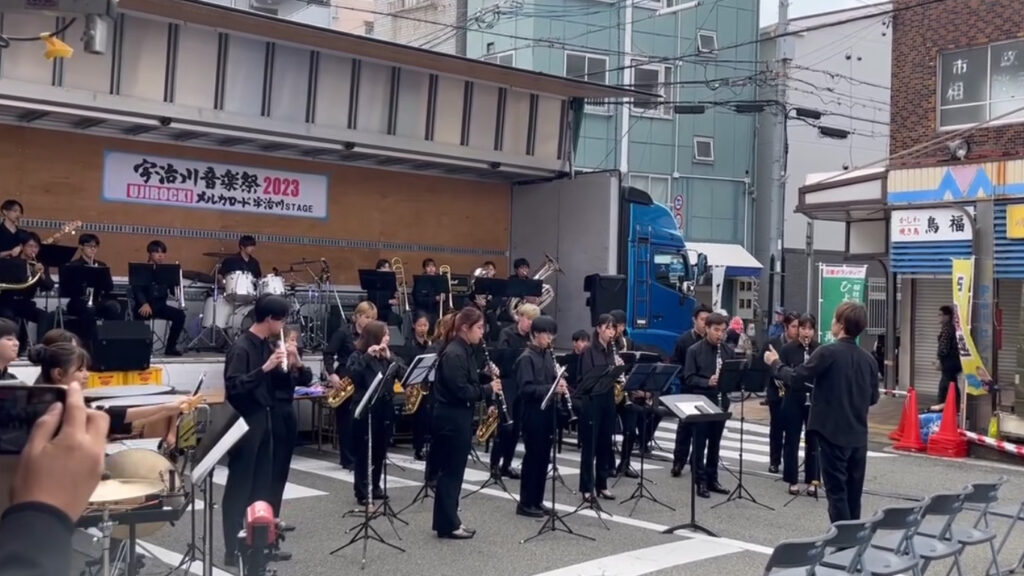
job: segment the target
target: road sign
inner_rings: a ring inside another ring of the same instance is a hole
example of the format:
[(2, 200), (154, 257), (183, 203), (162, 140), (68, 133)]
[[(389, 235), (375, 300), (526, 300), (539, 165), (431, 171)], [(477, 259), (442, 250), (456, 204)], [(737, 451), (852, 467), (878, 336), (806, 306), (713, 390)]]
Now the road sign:
[(673, 208), (677, 213), (682, 210), (684, 203), (684, 197), (680, 194), (676, 194), (673, 199)]

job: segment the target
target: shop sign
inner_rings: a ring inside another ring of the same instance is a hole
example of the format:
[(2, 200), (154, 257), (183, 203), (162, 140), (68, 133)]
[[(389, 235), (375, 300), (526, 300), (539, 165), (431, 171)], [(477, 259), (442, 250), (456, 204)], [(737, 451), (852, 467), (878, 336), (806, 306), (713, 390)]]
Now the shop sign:
[(249, 167), (191, 160), (175, 159), (135, 153), (107, 152), (104, 157), (103, 200), (173, 207), (181, 207), (322, 219), (327, 217), (327, 199), (328, 179), (325, 175), (289, 172), (259, 167)]
[(1006, 235), (1007, 239), (1024, 239), (1024, 204), (1012, 204), (1006, 206)]
[(822, 344), (827, 344), (835, 340), (831, 332), (831, 324), (837, 307), (842, 303), (848, 301), (863, 303), (865, 294), (865, 288), (867, 272), (867, 266), (861, 265), (841, 265), (819, 264), (819, 277), (818, 336)]
[[(890, 221), (890, 241), (895, 243), (900, 242), (924, 242), (972, 240), (971, 224), (966, 215), (960, 210), (943, 207), (936, 208), (903, 210), (892, 211)], [(973, 214), (973, 206), (968, 211)]]

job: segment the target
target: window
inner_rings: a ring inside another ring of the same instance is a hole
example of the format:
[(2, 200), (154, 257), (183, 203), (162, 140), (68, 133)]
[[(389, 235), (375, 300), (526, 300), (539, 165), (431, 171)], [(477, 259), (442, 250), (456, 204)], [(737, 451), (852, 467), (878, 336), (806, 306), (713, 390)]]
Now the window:
[(1009, 114), (999, 120), (1007, 122), (1024, 120), (1024, 111), (1013, 112), (1024, 106), (1024, 41), (1018, 40), (985, 46), (949, 52), (939, 55), (939, 81), (937, 86), (939, 107), (938, 127), (943, 129), (967, 126)]
[[(664, 101), (671, 101), (672, 67), (660, 65), (636, 66), (632, 71), (633, 75), (633, 88), (646, 92), (660, 94)], [(633, 113), (666, 117), (672, 117), (672, 104), (663, 103), (661, 99), (642, 97), (635, 97), (632, 104)]]
[(514, 66), (515, 62), (515, 54), (512, 50), (500, 53), (494, 54), (489, 53), (481, 58), (482, 60), (506, 66)]
[(374, 21), (364, 21), (364, 35), (369, 36), (374, 36)]
[(643, 190), (649, 194), (653, 201), (667, 206), (670, 202), (671, 176), (639, 174), (629, 174), (629, 185)]
[(754, 302), (756, 298), (754, 280), (735, 280), (734, 306), (733, 307), (735, 315), (744, 320), (754, 320)]
[[(581, 79), (597, 83), (608, 84), (608, 57), (579, 53), (565, 52), (565, 77)], [(588, 99), (586, 110), (591, 112), (608, 113), (609, 108), (603, 99)]]
[(689, 280), (688, 265), (685, 254), (676, 252), (660, 251), (654, 251), (654, 278), (657, 283), (676, 291), (681, 291), (683, 281)]
[(702, 55), (712, 56), (716, 54), (718, 49), (717, 34), (712, 31), (697, 31), (697, 38), (698, 52)]
[(693, 160), (700, 163), (714, 163), (714, 139), (709, 137), (703, 137), (695, 136), (693, 140), (694, 145), (693, 150), (694, 151)]

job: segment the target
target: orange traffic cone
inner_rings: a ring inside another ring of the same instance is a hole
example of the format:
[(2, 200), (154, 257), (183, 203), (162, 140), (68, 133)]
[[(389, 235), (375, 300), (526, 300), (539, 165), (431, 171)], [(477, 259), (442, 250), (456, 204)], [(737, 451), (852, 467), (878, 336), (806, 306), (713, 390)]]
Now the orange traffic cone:
[(920, 428), (917, 411), (916, 392), (915, 388), (910, 388), (901, 418), (902, 429), (899, 439), (892, 445), (895, 450), (920, 452), (925, 450), (925, 446), (921, 439)]
[[(907, 402), (911, 402), (911, 396), (908, 392), (905, 402), (904, 410), (901, 410), (898, 426), (889, 434), (889, 439), (894, 442), (900, 442), (907, 424), (906, 413), (907, 415), (906, 406)], [(914, 390), (911, 386), (909, 392), (913, 394)]]
[(939, 430), (930, 436), (927, 451), (928, 455), (955, 458), (962, 458), (967, 456), (968, 450), (966, 439), (959, 434), (957, 421), (956, 400), (956, 384), (952, 382), (948, 389)]

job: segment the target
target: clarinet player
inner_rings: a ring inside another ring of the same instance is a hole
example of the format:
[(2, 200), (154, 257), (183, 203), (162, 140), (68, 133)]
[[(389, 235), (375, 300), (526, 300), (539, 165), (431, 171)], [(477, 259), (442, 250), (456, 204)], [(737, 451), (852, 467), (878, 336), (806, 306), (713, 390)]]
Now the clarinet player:
[(477, 308), (467, 307), (459, 312), (440, 352), (441, 356), (432, 393), (436, 402), (433, 416), (431, 462), (436, 468), (436, 485), (432, 528), (440, 538), (457, 539), (471, 539), (476, 531), (463, 526), (458, 514), (459, 496), (471, 447), (474, 409), (476, 402), (502, 391), (501, 382), (497, 378), (485, 385), (481, 379), (481, 366), (474, 348), (482, 344), (484, 332), (484, 316)]
[[(789, 494), (796, 495), (801, 492), (798, 484), (799, 452), (801, 433), (807, 425), (810, 407), (809, 391), (805, 383), (799, 383), (788, 389), (786, 394), (782, 399), (781, 409), (784, 427), (783, 462), (783, 480), (789, 484)], [(798, 335), (783, 346), (779, 352), (780, 359), (784, 365), (794, 369), (807, 362), (819, 345), (815, 340), (817, 320), (813, 315), (804, 315), (799, 318)], [(818, 467), (817, 460), (817, 438), (809, 430), (806, 435), (804, 454), (804, 478), (809, 496), (817, 496)]]
[[(727, 412), (729, 404), (728, 396), (719, 392), (718, 381), (722, 363), (732, 358), (733, 351), (724, 341), (728, 318), (721, 314), (713, 313), (706, 320), (705, 337), (687, 350), (683, 378), (683, 394), (703, 395)], [(724, 421), (696, 424), (693, 431), (695, 444), (692, 456), (692, 473), (695, 474), (697, 496), (709, 499), (711, 491), (722, 495), (730, 493), (718, 482), (718, 472), (720, 447), (725, 425)]]

